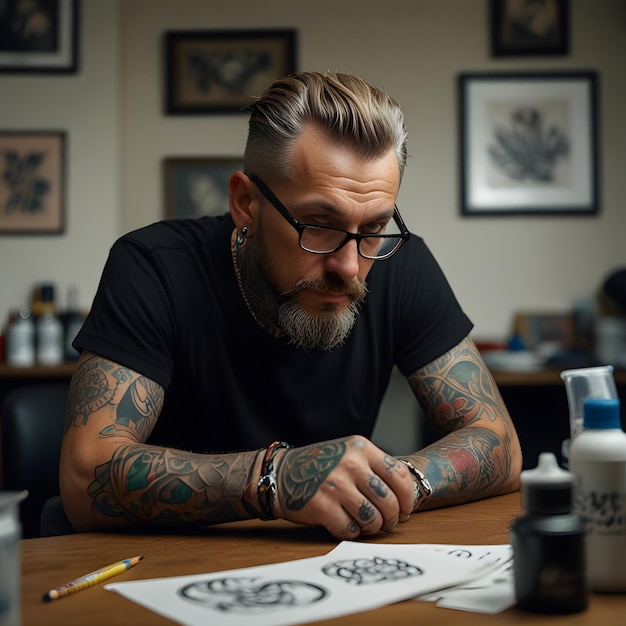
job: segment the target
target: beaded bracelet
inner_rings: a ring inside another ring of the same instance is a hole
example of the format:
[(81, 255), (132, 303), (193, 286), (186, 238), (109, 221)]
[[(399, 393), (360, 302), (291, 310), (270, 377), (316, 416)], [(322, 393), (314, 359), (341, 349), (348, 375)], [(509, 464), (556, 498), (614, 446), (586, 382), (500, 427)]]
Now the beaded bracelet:
[(275, 519), (274, 510), (277, 506), (278, 502), (278, 492), (276, 478), (274, 474), (274, 459), (277, 453), (281, 449), (289, 449), (294, 447), (286, 442), (274, 441), (267, 449), (264, 456), (261, 468), (261, 476), (257, 488), (257, 497), (262, 513), (261, 519), (265, 521)]
[(432, 488), (428, 480), (423, 473), (419, 470), (407, 459), (400, 459), (400, 461), (406, 465), (410, 473), (411, 473), (414, 484), (414, 503), (412, 511), (413, 513), (418, 507), (418, 505), (423, 498), (426, 498), (432, 494)]

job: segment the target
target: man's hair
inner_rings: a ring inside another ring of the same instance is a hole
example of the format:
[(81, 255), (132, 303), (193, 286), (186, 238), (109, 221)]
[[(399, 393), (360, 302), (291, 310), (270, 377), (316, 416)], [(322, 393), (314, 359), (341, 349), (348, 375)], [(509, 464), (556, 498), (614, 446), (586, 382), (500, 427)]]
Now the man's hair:
[(292, 148), (307, 124), (313, 124), (326, 131), (331, 139), (347, 147), (366, 160), (382, 158), (389, 150), (394, 150), (398, 160), (400, 180), (403, 174), (407, 156), (406, 148), (407, 134), (403, 116), (399, 105), (383, 91), (360, 78), (349, 74), (333, 72), (301, 72), (284, 77), (274, 82), (252, 105), (248, 136), (244, 157), (244, 171), (249, 174), (253, 173), (261, 177), (290, 176)]

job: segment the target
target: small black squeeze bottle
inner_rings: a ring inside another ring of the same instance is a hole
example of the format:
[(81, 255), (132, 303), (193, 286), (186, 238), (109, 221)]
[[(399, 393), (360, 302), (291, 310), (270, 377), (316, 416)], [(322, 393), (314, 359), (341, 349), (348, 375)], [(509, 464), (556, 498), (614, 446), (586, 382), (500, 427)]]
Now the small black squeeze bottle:
[(589, 591), (587, 583), (585, 553), (585, 532), (583, 520), (572, 511), (573, 474), (559, 467), (554, 454), (546, 452), (541, 454), (536, 469), (522, 471), (521, 480), (523, 514), (515, 519), (510, 526), (510, 539), (513, 551), (513, 566), (515, 597), (519, 609), (536, 613), (561, 614), (580, 612), (587, 608)]

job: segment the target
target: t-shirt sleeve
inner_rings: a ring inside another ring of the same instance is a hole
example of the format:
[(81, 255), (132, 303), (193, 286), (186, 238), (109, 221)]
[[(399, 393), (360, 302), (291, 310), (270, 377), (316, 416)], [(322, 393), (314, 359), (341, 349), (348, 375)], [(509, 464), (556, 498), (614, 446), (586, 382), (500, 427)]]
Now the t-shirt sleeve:
[(398, 330), (395, 335), (396, 347), (396, 362), (401, 372), (407, 376), (450, 350), (469, 334), (473, 326), (471, 321), (462, 309), (440, 266), (427, 246), (421, 238), (413, 236), (411, 244), (404, 247), (405, 258), (400, 268), (393, 270), (402, 274), (397, 277), (397, 287), (392, 295), (394, 306), (394, 324)]
[(117, 241), (111, 249), (89, 314), (73, 345), (79, 350), (88, 350), (127, 367), (144, 375), (166, 388), (169, 384), (172, 373), (172, 361), (171, 346), (175, 345), (175, 313), (169, 276), (154, 254), (138, 241), (125, 237)]

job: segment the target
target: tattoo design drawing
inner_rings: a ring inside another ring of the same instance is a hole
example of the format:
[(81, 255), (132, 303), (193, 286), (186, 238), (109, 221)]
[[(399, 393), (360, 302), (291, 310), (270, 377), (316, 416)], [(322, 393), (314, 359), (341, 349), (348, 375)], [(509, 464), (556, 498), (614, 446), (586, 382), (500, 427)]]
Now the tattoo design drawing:
[(324, 599), (329, 594), (327, 590), (317, 585), (307, 582), (278, 580), (269, 582), (259, 578), (239, 578), (233, 577), (193, 583), (180, 589), (179, 594), (186, 599), (203, 604), (222, 613), (266, 614), (281, 609), (285, 609), (308, 606)]
[[(258, 615), (293, 608), (301, 608), (323, 601), (333, 594), (328, 588), (309, 582), (294, 580), (269, 580), (259, 577), (226, 577), (188, 584), (178, 590), (178, 594), (185, 599), (198, 603), (221, 613)], [(349, 559), (328, 563), (322, 567), (321, 572), (328, 577), (356, 586), (386, 583), (424, 575), (424, 569), (398, 559), (387, 559), (374, 556), (370, 558)]]
[(330, 577), (338, 579), (353, 585), (363, 585), (390, 582), (417, 576), (424, 575), (424, 570), (401, 560), (395, 559), (387, 559), (374, 556), (370, 558), (349, 559), (323, 565), (322, 572)]

